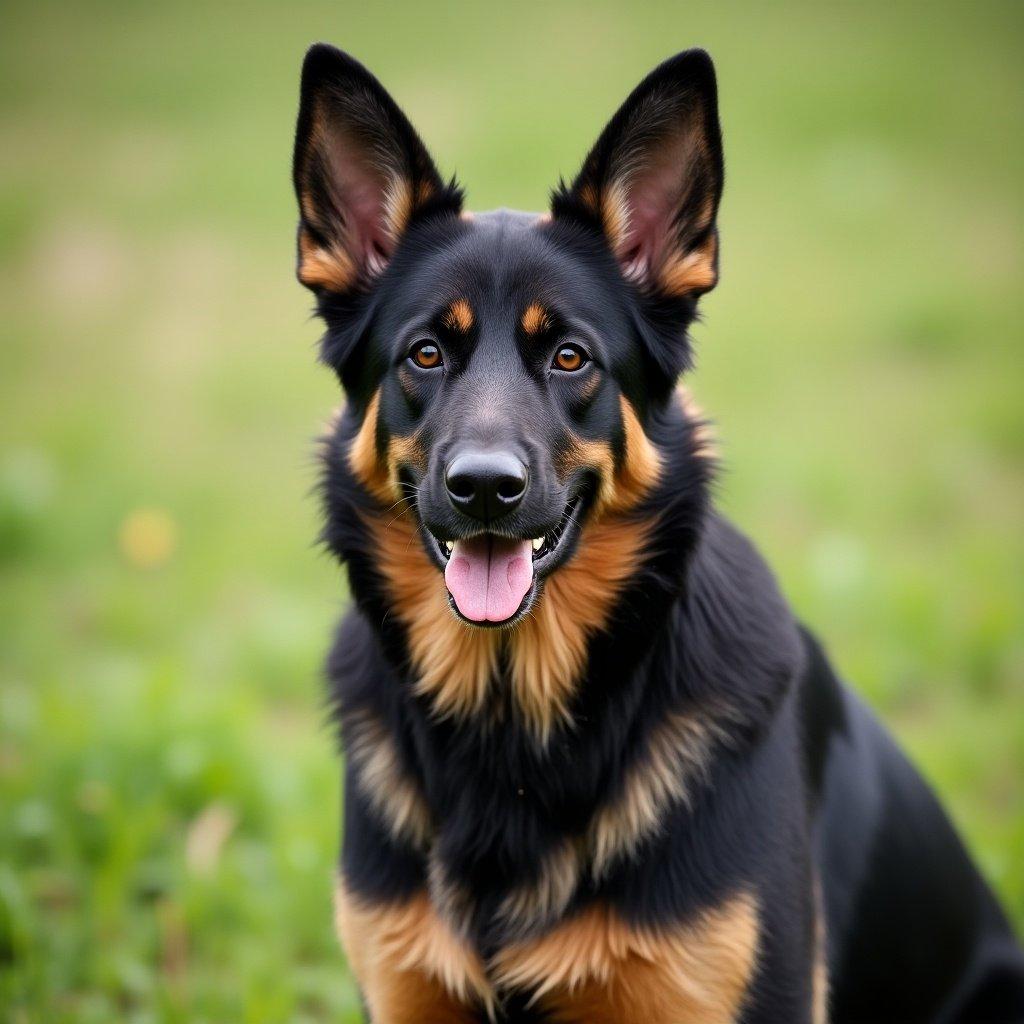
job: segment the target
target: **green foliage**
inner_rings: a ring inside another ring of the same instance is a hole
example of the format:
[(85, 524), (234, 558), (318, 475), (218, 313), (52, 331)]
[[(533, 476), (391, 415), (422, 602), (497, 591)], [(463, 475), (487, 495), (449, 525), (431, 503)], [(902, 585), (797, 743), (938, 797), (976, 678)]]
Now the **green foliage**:
[(720, 501), (768, 554), (799, 611), (824, 637), (842, 670), (883, 714), (941, 794), (1020, 926), (1024, 924), (1024, 486), (1020, 348), (1024, 79), (1018, 54), (1024, 19), (1017, 3), (825, 6), (560, 3), (542, 6), (128, 3), (59, 4), (7, 4), (0, 41), (0, 437), (0, 1005), (10, 1021), (355, 1021), (356, 997), (331, 934), (330, 882), (337, 841), (339, 773), (320, 707), (319, 662), (345, 597), (341, 575), (316, 551), (311, 438), (338, 399), (333, 381), (315, 364), (309, 299), (292, 279), (293, 211), (288, 165), (301, 52), (315, 38), (343, 44), (380, 72), (448, 171), (458, 169), (476, 209), (501, 204), (540, 209), (557, 174), (571, 174), (612, 109), (650, 65), (685, 45), (705, 44), (718, 62), (730, 177), (723, 208), (723, 284), (706, 302), (693, 390), (717, 420), (726, 463)]

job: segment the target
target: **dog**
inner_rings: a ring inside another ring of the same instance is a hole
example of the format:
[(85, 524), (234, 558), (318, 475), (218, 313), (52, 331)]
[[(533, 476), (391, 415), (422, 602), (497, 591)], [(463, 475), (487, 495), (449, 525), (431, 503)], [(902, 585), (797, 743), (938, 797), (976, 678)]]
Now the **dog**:
[(677, 383), (692, 364), (688, 328), (718, 277), (723, 160), (714, 66), (704, 50), (685, 51), (651, 71), (607, 124), (574, 180), (555, 189), (549, 213), (464, 213), (460, 186), (442, 177), (410, 122), (375, 77), (352, 57), (322, 43), (308, 50), (302, 73), (293, 176), (299, 207), (298, 272), (327, 328), (319, 350), (347, 396), (322, 443), (324, 543), (347, 567), (353, 601), (328, 658), (330, 700), (345, 753), (343, 836), (334, 920), (372, 1022), (542, 1021), (639, 1024), (880, 1024), (1024, 1022), (1024, 958), (1006, 919), (932, 794), (861, 701), (838, 680), (816, 640), (795, 619), (754, 547), (712, 507), (716, 457), (707, 424)]

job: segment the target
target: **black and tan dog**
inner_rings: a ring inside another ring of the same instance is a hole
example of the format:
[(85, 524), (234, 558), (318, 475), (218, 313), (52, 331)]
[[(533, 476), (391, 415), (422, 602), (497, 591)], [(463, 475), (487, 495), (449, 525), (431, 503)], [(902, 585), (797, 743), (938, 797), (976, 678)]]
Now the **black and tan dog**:
[(337, 372), (349, 400), (324, 443), (325, 542), (348, 567), (354, 606), (342, 625), (328, 668), (347, 761), (337, 925), (373, 1022), (543, 1021), (668, 1023), (1024, 1022), (1024, 961), (1002, 915), (933, 797), (863, 705), (838, 682), (815, 641), (797, 624), (756, 551), (709, 504), (714, 462), (705, 427), (676, 382), (691, 362), (687, 328), (718, 275), (717, 213), (724, 175), (713, 66), (704, 51), (683, 52), (649, 74), (608, 124), (573, 183), (556, 190), (549, 215), (462, 213), (460, 188), (443, 180), (407, 119), (375, 78), (349, 56), (324, 45), (311, 48), (304, 65), (293, 174), (300, 206), (298, 278), (314, 292), (326, 328), (321, 357)]

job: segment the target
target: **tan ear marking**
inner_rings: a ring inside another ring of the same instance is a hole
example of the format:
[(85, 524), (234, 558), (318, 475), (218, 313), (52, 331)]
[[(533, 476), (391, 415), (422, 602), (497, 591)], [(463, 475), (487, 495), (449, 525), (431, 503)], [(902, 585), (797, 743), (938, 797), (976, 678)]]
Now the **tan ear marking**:
[[(393, 244), (397, 242), (408, 224), (414, 205), (413, 189), (409, 180), (396, 174), (390, 174), (384, 193), (384, 226)], [(418, 195), (424, 183), (416, 190)]]
[(597, 190), (592, 184), (586, 184), (580, 189), (579, 198), (582, 204), (592, 212), (597, 213), (599, 203)]
[(355, 284), (357, 273), (351, 258), (341, 246), (332, 245), (325, 248), (318, 245), (304, 227), (299, 233), (299, 258), (298, 277), (303, 284), (312, 287), (322, 287), (339, 292), (348, 290)]
[(619, 254), (629, 236), (630, 220), (627, 189), (625, 185), (617, 181), (611, 183), (603, 192), (601, 198), (601, 216), (603, 226), (613, 252)]
[(665, 261), (657, 273), (658, 282), (666, 294), (679, 297), (692, 293), (699, 294), (707, 291), (714, 287), (717, 282), (717, 272), (715, 258), (717, 250), (717, 235), (712, 233), (701, 246), (691, 251), (673, 255)]

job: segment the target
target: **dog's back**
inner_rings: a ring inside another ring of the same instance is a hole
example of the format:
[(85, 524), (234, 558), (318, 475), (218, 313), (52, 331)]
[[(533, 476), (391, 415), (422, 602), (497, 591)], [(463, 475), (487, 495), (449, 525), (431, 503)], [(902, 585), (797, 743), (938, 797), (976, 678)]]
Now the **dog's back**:
[(982, 879), (933, 794), (863, 702), (837, 680), (815, 641), (808, 636), (809, 667), (803, 683), (803, 713), (816, 802), (814, 840), (822, 887), (830, 966), (832, 1021), (841, 1024), (929, 1021), (971, 1022), (1024, 1021), (1024, 958), (992, 893)]

